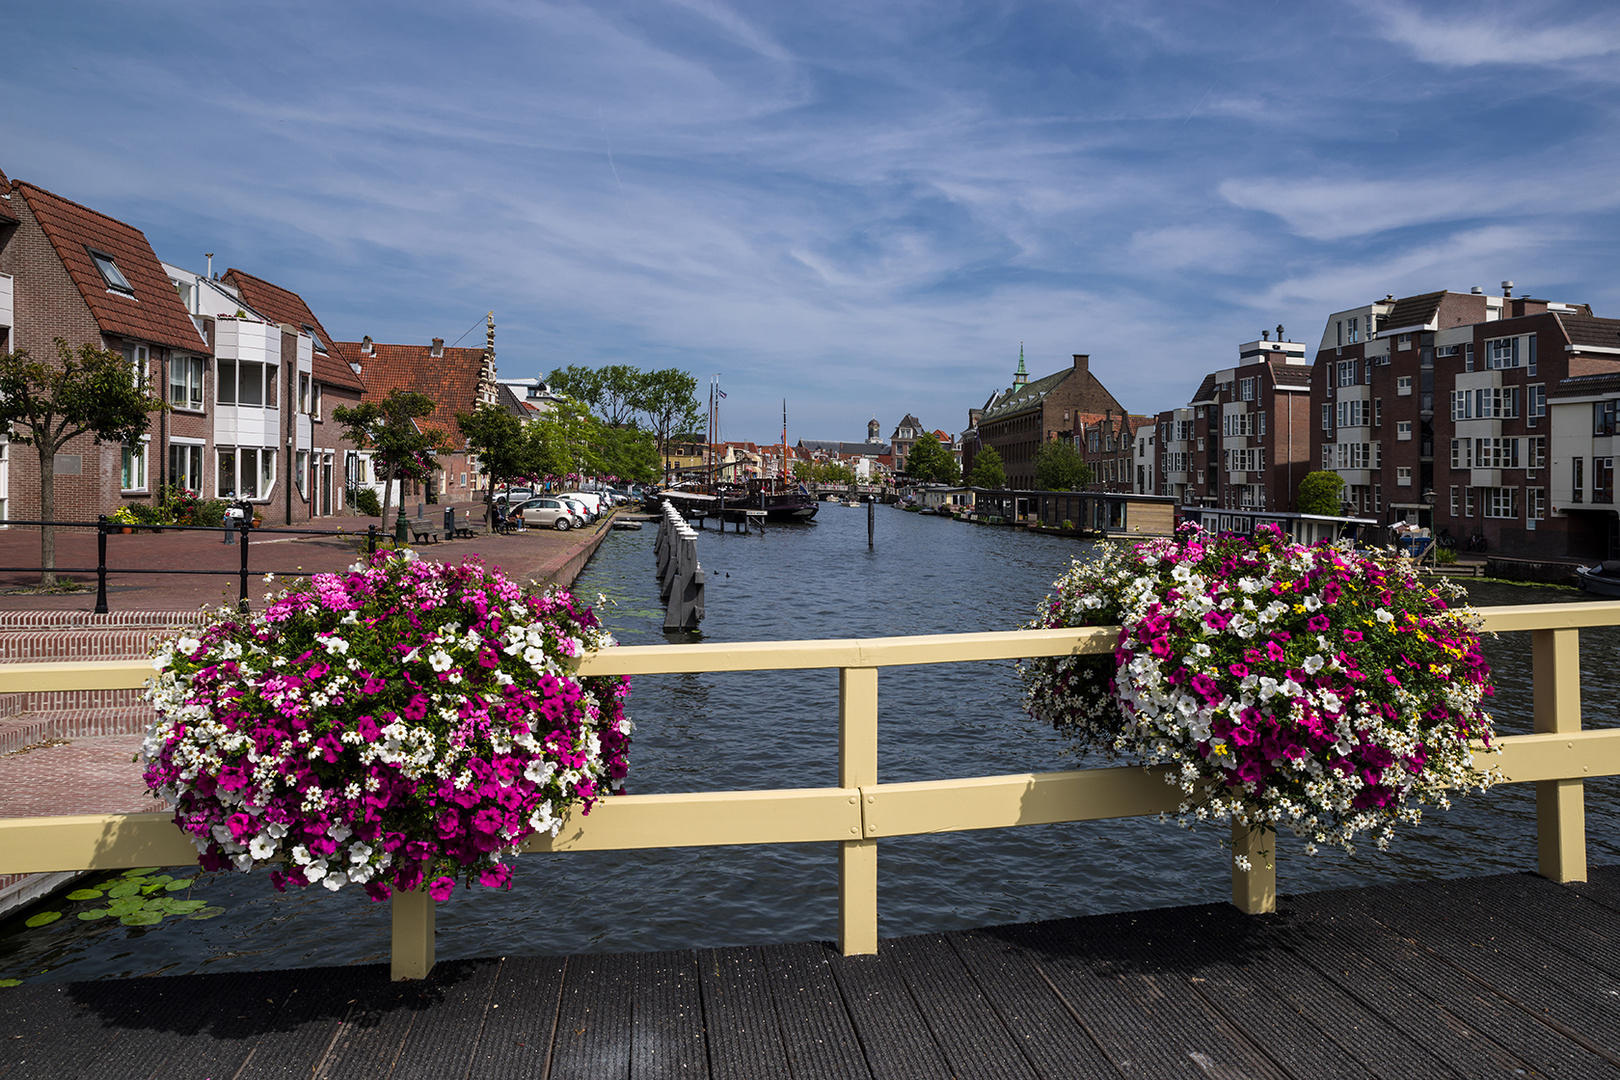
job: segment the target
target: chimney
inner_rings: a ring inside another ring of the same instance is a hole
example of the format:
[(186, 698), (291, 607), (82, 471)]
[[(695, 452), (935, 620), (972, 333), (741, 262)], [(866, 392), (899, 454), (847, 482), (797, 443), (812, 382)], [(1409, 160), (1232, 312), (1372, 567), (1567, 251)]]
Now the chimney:
[(1075, 370), (1085, 373), (1088, 373), (1089, 361), (1089, 354), (1073, 354), (1073, 365)]
[(430, 355), (434, 357), (442, 357), (444, 353), (444, 339), (436, 337), (432, 339), (432, 346)]
[(1501, 283), (1504, 298), (1511, 298), (1514, 282), (1510, 280), (1503, 280)]
[(373, 339), (368, 335), (363, 337), (361, 345), (361, 353), (368, 356), (373, 355), (374, 351)]

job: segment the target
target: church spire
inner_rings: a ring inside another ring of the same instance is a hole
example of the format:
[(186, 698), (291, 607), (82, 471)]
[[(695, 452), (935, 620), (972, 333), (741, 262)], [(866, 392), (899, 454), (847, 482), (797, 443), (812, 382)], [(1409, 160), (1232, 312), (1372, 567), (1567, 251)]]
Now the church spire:
[(1025, 363), (1023, 342), (1020, 342), (1020, 355), (1017, 370), (1013, 379), (1013, 387), (1021, 386), (1027, 383), (1028, 377)]

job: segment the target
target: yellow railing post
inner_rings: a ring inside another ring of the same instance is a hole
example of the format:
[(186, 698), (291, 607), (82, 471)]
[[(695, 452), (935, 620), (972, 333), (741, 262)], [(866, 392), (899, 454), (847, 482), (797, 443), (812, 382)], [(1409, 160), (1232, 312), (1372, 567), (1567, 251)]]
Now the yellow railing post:
[[(1579, 630), (1571, 628), (1532, 630), (1533, 707), (1534, 729), (1537, 733), (1572, 733), (1582, 730), (1579, 655)], [(1579, 779), (1561, 779), (1536, 782), (1539, 874), (1559, 883), (1583, 882), (1587, 879), (1583, 781)]]
[[(1232, 903), (1246, 914), (1261, 914), (1274, 913), (1276, 909), (1276, 834), (1270, 830), (1256, 830), (1234, 821), (1232, 825), (1232, 849), (1234, 860), (1232, 867)], [(1244, 871), (1236, 861), (1238, 857), (1246, 857), (1250, 868)]]
[[(878, 673), (876, 668), (840, 668), (839, 698), (840, 716), (840, 786), (849, 790), (875, 787), (877, 780)], [(865, 837), (841, 842), (839, 861), (840, 899), (839, 928), (842, 955), (873, 954), (877, 953), (877, 840)], [(868, 808), (863, 804), (861, 818), (864, 822)], [(856, 798), (869, 798), (865, 792)]]
[(396, 981), (425, 978), (435, 964), (435, 907), (425, 883), (410, 892), (395, 891), (392, 898), (391, 980)]

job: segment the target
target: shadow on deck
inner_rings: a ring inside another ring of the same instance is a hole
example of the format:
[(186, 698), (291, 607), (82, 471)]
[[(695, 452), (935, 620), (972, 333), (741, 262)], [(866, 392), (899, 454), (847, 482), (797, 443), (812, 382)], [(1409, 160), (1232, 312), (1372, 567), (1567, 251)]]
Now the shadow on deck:
[(465, 1078), (818, 1077), (1285, 1077), (1620, 1076), (1620, 867), (1593, 869), (1590, 883), (1563, 887), (1528, 874), (1285, 896), (1276, 915), (1254, 917), (1222, 904), (1108, 915), (887, 940), (881, 955), (844, 957), (826, 944), (444, 962), (422, 983), (391, 983), (386, 965), (32, 985), (0, 991), (0, 1077), (400, 1077)]

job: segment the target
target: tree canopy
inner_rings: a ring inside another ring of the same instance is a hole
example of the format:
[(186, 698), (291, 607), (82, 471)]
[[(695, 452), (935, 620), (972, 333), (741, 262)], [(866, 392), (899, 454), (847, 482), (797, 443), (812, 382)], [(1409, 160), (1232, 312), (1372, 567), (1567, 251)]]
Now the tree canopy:
[(1034, 458), (1036, 488), (1040, 490), (1053, 491), (1081, 490), (1092, 481), (1091, 469), (1071, 441), (1063, 439), (1044, 442)]
[(1336, 472), (1317, 470), (1309, 473), (1302, 479), (1298, 489), (1296, 504), (1300, 513), (1333, 516), (1339, 515), (1342, 507), (1341, 494), (1344, 484), (1343, 478)]
[[(633, 428), (652, 433), (654, 459), (665, 457), (671, 438), (696, 426), (704, 411), (695, 397), (697, 381), (690, 373), (674, 368), (644, 372), (630, 365), (609, 365), (598, 369), (572, 365), (553, 369), (547, 381), (554, 391), (576, 401), (609, 428)], [(629, 436), (612, 438), (612, 449), (605, 445), (601, 449), (621, 464), (640, 462), (628, 471), (615, 467), (607, 471), (628, 478), (640, 478), (646, 456), (640, 440)]]
[(905, 470), (915, 481), (954, 485), (960, 483), (960, 467), (953, 453), (942, 445), (937, 437), (930, 432), (924, 432), (913, 445), (907, 456)]
[(1006, 485), (1006, 475), (1002, 459), (993, 446), (984, 445), (975, 456), (974, 465), (966, 481), (970, 486), (994, 490), (1004, 489)]
[[(39, 456), (42, 521), (53, 521), (55, 514), (54, 471), (56, 455), (73, 439), (89, 432), (100, 442), (117, 443), (138, 448), (138, 439), (148, 431), (151, 413), (168, 407), (148, 391), (146, 375), (121, 353), (87, 344), (74, 351), (63, 338), (57, 338), (55, 362), (35, 361), (25, 348), (0, 355), (0, 429), (9, 425), (11, 442), (34, 446)], [(41, 586), (55, 586), (54, 525), (41, 526)]]
[(333, 411), (333, 419), (343, 427), (347, 438), (356, 445), (372, 451), (374, 468), (379, 468), (384, 478), (383, 516), (385, 521), (388, 517), (394, 479), (427, 481), (440, 466), (437, 455), (447, 449), (438, 433), (423, 429), (416, 421), (435, 412), (435, 402), (424, 394), (396, 389), (380, 401), (366, 401), (353, 408), (338, 406)]

